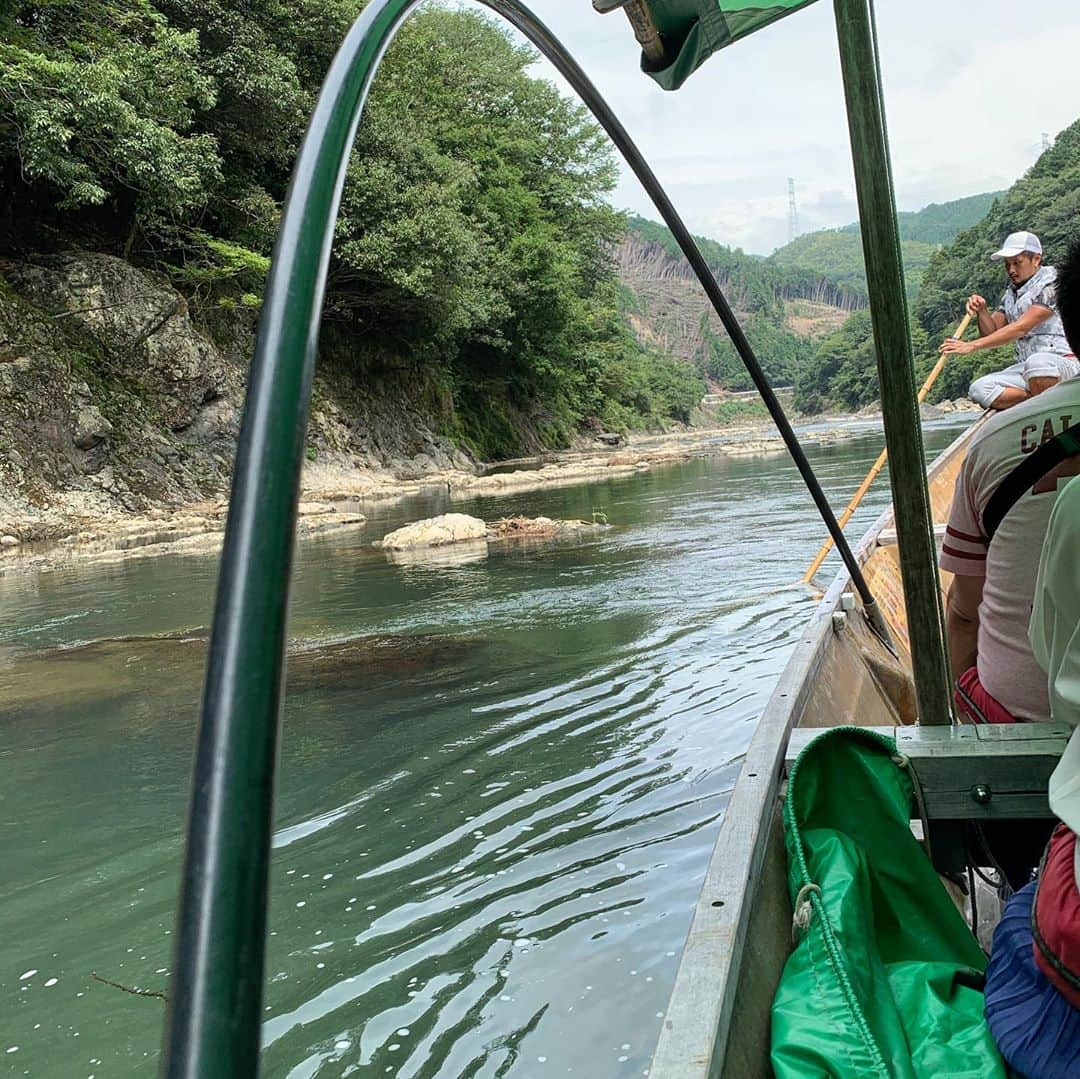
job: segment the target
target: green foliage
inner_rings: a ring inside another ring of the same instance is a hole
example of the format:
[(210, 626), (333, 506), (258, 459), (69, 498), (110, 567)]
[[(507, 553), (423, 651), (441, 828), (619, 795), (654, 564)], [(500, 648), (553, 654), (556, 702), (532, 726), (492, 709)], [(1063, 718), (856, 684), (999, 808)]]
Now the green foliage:
[[(985, 215), (1000, 192), (990, 192), (939, 204), (931, 204), (919, 211), (898, 213), (898, 219), (908, 298), (914, 298), (936, 247), (953, 239), (960, 231), (973, 225)], [(773, 253), (769, 260), (781, 266), (816, 272), (860, 298), (864, 304), (867, 296), (865, 270), (859, 225), (855, 223), (836, 229), (821, 230), (803, 235)]]
[[(584, 109), (529, 72), (536, 56), (483, 16), (436, 8), (413, 18), (394, 41), (374, 84), (349, 164), (326, 294), (326, 312), (341, 333), (377, 346), (456, 395), (457, 432), (463, 441), (492, 456), (519, 450), (527, 428), (548, 441), (566, 442), (582, 418), (614, 409), (627, 427), (685, 419), (701, 394), (700, 378), (687, 366), (639, 348), (621, 321), (609, 252), (626, 224), (605, 200), (618, 175), (605, 138)], [(363, 0), (84, 0), (18, 0), (0, 14), (0, 232), (16, 249), (38, 250), (44, 236), (163, 264), (179, 287), (209, 308), (258, 307), (291, 165), (326, 68)]]
[[(959, 232), (974, 225), (984, 217), (993, 203), (1003, 192), (996, 191), (973, 195), (939, 204), (934, 203), (914, 212), (899, 212), (898, 220), (901, 239), (934, 245), (946, 244), (953, 240)], [(857, 225), (847, 227), (857, 230)]]
[(721, 425), (728, 425), (738, 423), (753, 423), (767, 420), (769, 416), (768, 410), (758, 397), (742, 399), (730, 399), (721, 401), (710, 409), (715, 422)]
[[(250, 250), (236, 243), (212, 236), (200, 230), (191, 230), (185, 237), (185, 243), (180, 249), (182, 263), (168, 267), (176, 285), (203, 298), (213, 294), (227, 293), (220, 299), (229, 301), (220, 306), (240, 305), (257, 308), (261, 303), (260, 293), (270, 268), (270, 260), (267, 256)], [(238, 293), (240, 289), (249, 290)]]
[(17, 160), (27, 182), (46, 186), (61, 209), (72, 210), (123, 198), (148, 220), (166, 220), (204, 207), (208, 189), (219, 179), (221, 162), (214, 139), (196, 129), (196, 113), (214, 105), (214, 81), (198, 67), (198, 36), (172, 28), (147, 0), (55, 0), (51, 3), (17, 3), (8, 17), (0, 43), (0, 160)]
[[(865, 302), (865, 290), (853, 291), (841, 283), (830, 279), (818, 269), (785, 264), (745, 253), (739, 248), (732, 249), (707, 238), (695, 236), (695, 241), (733, 308), (744, 313), (759, 313), (779, 317), (783, 311), (783, 301), (787, 299), (809, 299), (851, 309)], [(657, 244), (674, 257), (681, 259), (683, 255), (674, 237), (666, 227), (632, 214), (628, 220), (628, 227), (643, 239)]]
[(588, 414), (598, 416), (607, 430), (622, 431), (662, 427), (673, 421), (689, 424), (692, 411), (699, 405), (706, 389), (705, 382), (689, 364), (655, 350), (643, 348), (628, 329), (618, 308), (616, 289), (612, 287), (606, 291), (607, 306), (602, 310), (582, 353), (583, 361), (588, 367), (587, 381), (590, 395), (587, 399)]
[(865, 309), (854, 314), (839, 328), (821, 341), (810, 362), (799, 373), (796, 380), (795, 405), (801, 412), (814, 413), (827, 408), (859, 408), (873, 401), (877, 395), (877, 377), (869, 311)]
[[(792, 332), (784, 323), (790, 304), (799, 304), (802, 298), (845, 305), (854, 302), (854, 294), (824, 280), (817, 272), (792, 271), (702, 237), (694, 238), (730, 303), (740, 314), (740, 322), (766, 374), (776, 384), (792, 384), (797, 369), (809, 358), (813, 347), (809, 340)], [(699, 333), (704, 346), (695, 363), (701, 375), (722, 388), (737, 391), (754, 387), (726, 332), (715, 332), (704, 309), (699, 319)], [(628, 229), (644, 241), (655, 243), (675, 258), (684, 258), (674, 238), (665, 226), (631, 215)], [(631, 301), (636, 309), (636, 296)]]
[[(856, 226), (833, 230), (822, 230), (802, 235), (772, 255), (770, 260), (781, 266), (816, 271), (865, 302), (867, 295), (866, 277), (860, 232)], [(901, 243), (907, 293), (914, 297), (935, 247), (927, 243), (906, 240)]]
[[(814, 346), (810, 341), (791, 332), (783, 323), (782, 306), (780, 315), (761, 313), (754, 314), (742, 322), (744, 331), (767, 377), (776, 385), (791, 385), (799, 369), (810, 357)], [(699, 370), (711, 380), (726, 389), (738, 391), (753, 389), (753, 383), (729, 338), (715, 335), (710, 329), (707, 320), (703, 314), (700, 327), (706, 351), (698, 360)]]
[[(966, 297), (979, 292), (995, 307), (1009, 284), (1000, 263), (989, 262), (989, 257), (1008, 233), (1022, 229), (1037, 232), (1044, 246), (1044, 261), (1049, 265), (1062, 256), (1076, 236), (1076, 223), (1080, 210), (1080, 120), (1062, 132), (1033, 168), (994, 203), (984, 219), (958, 235), (951, 245), (933, 255), (913, 313), (927, 336), (927, 350), (922, 357), (924, 366), (936, 351), (936, 344), (948, 336), (963, 315)], [(980, 352), (950, 360), (931, 400), (963, 395), (974, 377), (1014, 362), (1012, 348)]]
[[(814, 413), (827, 409), (855, 410), (873, 403), (879, 396), (877, 365), (869, 309), (864, 309), (855, 313), (840, 327), (821, 341), (810, 360), (799, 372), (795, 385), (795, 405), (801, 412)], [(913, 352), (918, 357), (927, 351), (926, 334), (914, 323), (911, 327)], [(920, 384), (929, 370), (928, 366), (917, 376)]]

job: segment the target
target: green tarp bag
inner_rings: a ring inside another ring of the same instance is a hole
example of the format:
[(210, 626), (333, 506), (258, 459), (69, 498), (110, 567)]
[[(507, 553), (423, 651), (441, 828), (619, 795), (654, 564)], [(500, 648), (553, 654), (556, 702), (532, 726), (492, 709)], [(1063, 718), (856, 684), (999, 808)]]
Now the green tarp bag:
[(777, 1079), (880, 1077), (884, 1079), (1004, 1079), (1007, 1073), (984, 1021), (982, 987), (986, 958), (909, 828), (914, 783), (892, 740), (852, 728), (835, 728), (808, 745), (792, 769), (783, 815), (797, 943), (785, 966), (772, 1008), (772, 1063)]
[(648, 7), (665, 47), (665, 63), (656, 67), (643, 58), (641, 68), (666, 90), (675, 90), (714, 52), (784, 16), (807, 6), (815, 0), (648, 0)]

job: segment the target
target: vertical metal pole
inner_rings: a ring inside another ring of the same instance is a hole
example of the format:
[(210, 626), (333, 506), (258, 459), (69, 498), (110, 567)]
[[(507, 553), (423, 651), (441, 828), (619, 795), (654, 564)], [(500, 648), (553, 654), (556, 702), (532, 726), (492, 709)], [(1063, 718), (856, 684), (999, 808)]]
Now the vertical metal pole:
[(945, 726), (951, 722), (951, 681), (948, 667), (932, 519), (918, 407), (907, 308), (871, 0), (834, 0), (840, 55), (853, 158), (886, 440), (890, 462), (890, 478), (920, 723)]

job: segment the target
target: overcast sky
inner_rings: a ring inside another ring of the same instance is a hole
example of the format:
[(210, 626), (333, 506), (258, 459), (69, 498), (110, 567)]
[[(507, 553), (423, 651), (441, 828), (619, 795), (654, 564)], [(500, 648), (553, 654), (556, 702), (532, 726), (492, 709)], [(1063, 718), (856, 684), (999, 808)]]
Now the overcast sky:
[[(821, 0), (715, 55), (675, 94), (662, 91), (638, 69), (639, 50), (624, 14), (597, 15), (588, 0), (532, 0), (533, 10), (568, 47), (637, 141), (692, 231), (761, 255), (788, 241), (787, 177), (795, 177), (800, 232), (846, 224), (857, 216), (831, 2)], [(1040, 153), (1043, 131), (1053, 135), (1080, 115), (1080, 4), (1075, 0), (1044, 0), (1036, 5), (993, 0), (877, 0), (887, 110), (898, 202), (901, 210), (1009, 186)], [(613, 198), (616, 204), (657, 220), (658, 215), (626, 169)], [(545, 61), (536, 70), (560, 81)]]

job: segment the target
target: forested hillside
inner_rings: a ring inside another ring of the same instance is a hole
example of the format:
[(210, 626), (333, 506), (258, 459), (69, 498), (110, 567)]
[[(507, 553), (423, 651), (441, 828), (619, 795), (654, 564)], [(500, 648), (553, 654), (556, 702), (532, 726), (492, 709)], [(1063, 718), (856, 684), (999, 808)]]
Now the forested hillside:
[[(481, 15), (434, 9), (420, 15), (396, 38), (376, 81), (348, 171), (326, 297), (327, 341), (359, 383), (391, 373), (414, 380), (418, 396), (438, 403), (436, 421), (447, 436), (485, 456), (513, 454), (531, 445), (564, 443), (587, 417), (631, 427), (686, 417), (704, 388), (692, 369), (639, 344), (621, 319), (610, 252), (626, 224), (606, 201), (617, 172), (605, 138), (580, 107), (528, 72), (534, 57)], [(76, 249), (105, 253), (168, 276), (207, 333), (229, 313), (257, 309), (291, 165), (320, 81), (361, 0), (250, 0), (98, 0), (25, 2), (0, 7), (0, 248), (10, 289), (13, 265)], [(109, 368), (91, 357), (86, 384), (108, 396)]]
[[(856, 296), (860, 306), (867, 302), (867, 289), (861, 237), (859, 230), (847, 228), (819, 231), (803, 234), (771, 255), (769, 261), (787, 270), (811, 270), (819, 273)], [(902, 239), (901, 243), (907, 292), (910, 298), (916, 294), (935, 247), (930, 244)]]
[[(654, 222), (633, 215), (615, 254), (623, 289), (623, 312), (639, 339), (682, 357), (712, 383), (729, 390), (746, 390), (753, 385), (669, 230)], [(700, 236), (694, 238), (741, 322), (770, 379), (779, 384), (790, 384), (814, 351), (815, 342), (840, 324), (861, 302), (857, 295), (823, 275), (809, 270), (780, 268), (767, 261)]]
[[(1051, 265), (1080, 234), (1080, 120), (1059, 134), (1053, 146), (1045, 151), (1028, 173), (993, 201), (986, 215), (931, 256), (920, 290), (911, 305), (912, 335), (918, 373), (922, 378), (937, 359), (937, 345), (954, 330), (963, 315), (966, 296), (978, 291), (996, 305), (1008, 283), (1001, 264), (988, 259), (1008, 233), (1025, 228), (1038, 233), (1044, 246), (1045, 261)], [(802, 370), (796, 384), (796, 405), (806, 410), (831, 407), (858, 407), (876, 399), (877, 391), (869, 319), (854, 319), (828, 340)], [(965, 396), (973, 378), (1014, 362), (1012, 346), (950, 359), (930, 396), (931, 401)]]
[[(808, 299), (852, 311), (866, 301), (865, 297), (837, 282), (825, 271), (818, 268), (774, 265), (770, 260), (744, 253), (741, 249), (728, 247), (714, 240), (695, 235), (695, 240), (733, 306), (746, 311), (779, 310), (778, 304), (785, 299)], [(681, 260), (683, 256), (673, 236), (665, 226), (636, 215), (629, 215), (628, 230), (646, 241), (657, 244), (674, 257)]]
[[(798, 406), (809, 411), (832, 407), (851, 408), (866, 404), (877, 396), (873, 372), (864, 369), (871, 353), (861, 239), (858, 224), (806, 234), (765, 259), (698, 236), (696, 241), (738, 315), (768, 374), (774, 381), (798, 384)], [(628, 318), (640, 339), (656, 343), (692, 362), (711, 382), (732, 390), (748, 389), (751, 384), (718, 320), (710, 313), (671, 233), (662, 225), (633, 215), (617, 255)], [(899, 214), (909, 298), (914, 298), (936, 247), (979, 219), (1000, 193), (987, 193)]]
[[(898, 213), (899, 230), (902, 240), (938, 245), (949, 243), (960, 231), (973, 225), (984, 217), (995, 200), (1002, 195), (1002, 190), (973, 195), (943, 203), (932, 203), (917, 211), (902, 211)], [(847, 231), (858, 232), (858, 224), (852, 224), (845, 227)]]
[[(921, 210), (901, 212), (898, 216), (908, 297), (915, 298), (932, 255), (939, 245), (950, 242), (960, 231), (971, 226), (981, 219), (1001, 192), (990, 192), (939, 204), (931, 204)], [(855, 223), (836, 229), (820, 230), (802, 235), (773, 253), (769, 260), (788, 270), (801, 269), (821, 274), (866, 302), (866, 279), (859, 225)]]

